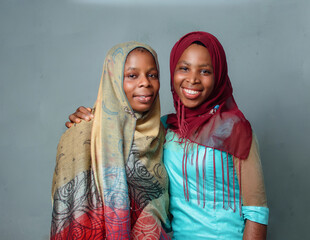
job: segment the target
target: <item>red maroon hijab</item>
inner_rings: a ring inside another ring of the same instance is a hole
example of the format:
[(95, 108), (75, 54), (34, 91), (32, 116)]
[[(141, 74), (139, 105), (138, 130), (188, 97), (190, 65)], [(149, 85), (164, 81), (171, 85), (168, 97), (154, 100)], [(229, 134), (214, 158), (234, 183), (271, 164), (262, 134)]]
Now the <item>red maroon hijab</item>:
[[(214, 148), (223, 151), (227, 152), (241, 159), (246, 159), (249, 153), (252, 139), (252, 132), (251, 125), (239, 109), (233, 97), (231, 83), (227, 71), (227, 64), (224, 49), (216, 37), (206, 32), (191, 32), (182, 37), (174, 46), (171, 52), (170, 59), (171, 87), (176, 114), (169, 114), (167, 122), (170, 129), (179, 135), (182, 140), (186, 139), (201, 145)], [(211, 57), (214, 70), (215, 85), (212, 93), (204, 103), (195, 108), (187, 108), (183, 105), (173, 87), (174, 75), (175, 68), (184, 50), (192, 44), (197, 41), (203, 44), (209, 51)]]

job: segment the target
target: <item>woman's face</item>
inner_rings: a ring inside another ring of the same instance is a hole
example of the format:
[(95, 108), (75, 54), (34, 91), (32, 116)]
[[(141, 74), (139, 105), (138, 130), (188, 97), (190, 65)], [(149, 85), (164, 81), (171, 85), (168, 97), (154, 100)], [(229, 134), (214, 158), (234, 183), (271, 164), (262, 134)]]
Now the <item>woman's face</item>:
[(184, 106), (188, 108), (194, 108), (200, 106), (204, 102), (205, 102), (210, 95), (214, 87), (214, 75), (212, 61), (209, 52), (206, 47), (196, 44), (192, 44), (184, 51), (179, 60), (176, 66), (174, 74), (174, 88)]
[(150, 52), (146, 50), (135, 49), (128, 55), (125, 64), (124, 71), (124, 75), (123, 88), (129, 102), (133, 110), (137, 112), (144, 112), (149, 111), (158, 93), (160, 85), (159, 82), (159, 75), (156, 64), (154, 58)]

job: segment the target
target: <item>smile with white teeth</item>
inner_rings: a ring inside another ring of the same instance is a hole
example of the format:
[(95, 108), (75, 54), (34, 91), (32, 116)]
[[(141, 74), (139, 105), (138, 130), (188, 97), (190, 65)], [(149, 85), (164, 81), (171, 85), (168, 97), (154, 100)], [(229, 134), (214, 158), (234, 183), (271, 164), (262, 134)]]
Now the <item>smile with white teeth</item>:
[(183, 89), (184, 91), (189, 94), (194, 95), (199, 93), (199, 91), (192, 90), (184, 88)]

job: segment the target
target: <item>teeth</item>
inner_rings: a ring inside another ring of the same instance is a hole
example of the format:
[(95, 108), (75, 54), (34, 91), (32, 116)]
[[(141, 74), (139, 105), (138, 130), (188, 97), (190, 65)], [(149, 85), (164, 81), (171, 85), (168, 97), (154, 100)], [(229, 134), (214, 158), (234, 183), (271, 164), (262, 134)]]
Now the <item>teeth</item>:
[(194, 95), (195, 94), (199, 93), (199, 91), (197, 91), (186, 89), (184, 87), (184, 90), (186, 93)]

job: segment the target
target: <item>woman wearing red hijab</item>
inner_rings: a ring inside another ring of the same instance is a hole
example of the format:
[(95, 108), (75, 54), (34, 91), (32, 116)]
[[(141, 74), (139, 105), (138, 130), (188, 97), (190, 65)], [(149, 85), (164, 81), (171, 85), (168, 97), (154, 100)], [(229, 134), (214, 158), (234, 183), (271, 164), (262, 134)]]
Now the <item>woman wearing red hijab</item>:
[[(204, 32), (192, 32), (182, 37), (173, 47), (170, 57), (171, 89), (176, 113), (169, 115), (166, 122), (167, 126), (166, 142), (164, 146), (164, 161), (170, 181), (170, 211), (173, 215), (172, 226), (174, 233), (173, 239), (243, 239), (265, 239), (269, 211), (267, 206), (259, 155), (255, 137), (252, 133), (251, 126), (237, 106), (232, 94), (232, 87), (227, 72), (227, 65), (225, 53), (219, 41), (211, 34)], [(253, 233), (261, 234), (255, 238)]]
[[(166, 140), (164, 147), (164, 162), (168, 173), (170, 184), (170, 210), (172, 216), (173, 239), (265, 239), (269, 212), (267, 206), (261, 166), (257, 143), (250, 124), (239, 109), (232, 95), (232, 87), (228, 75), (226, 57), (222, 46), (214, 36), (205, 32), (193, 32), (185, 35), (174, 45), (170, 57), (171, 89), (176, 113), (161, 118), (167, 129)], [(70, 116), (71, 121), (78, 122), (80, 117), (89, 116), (88, 112), (83, 109)]]

